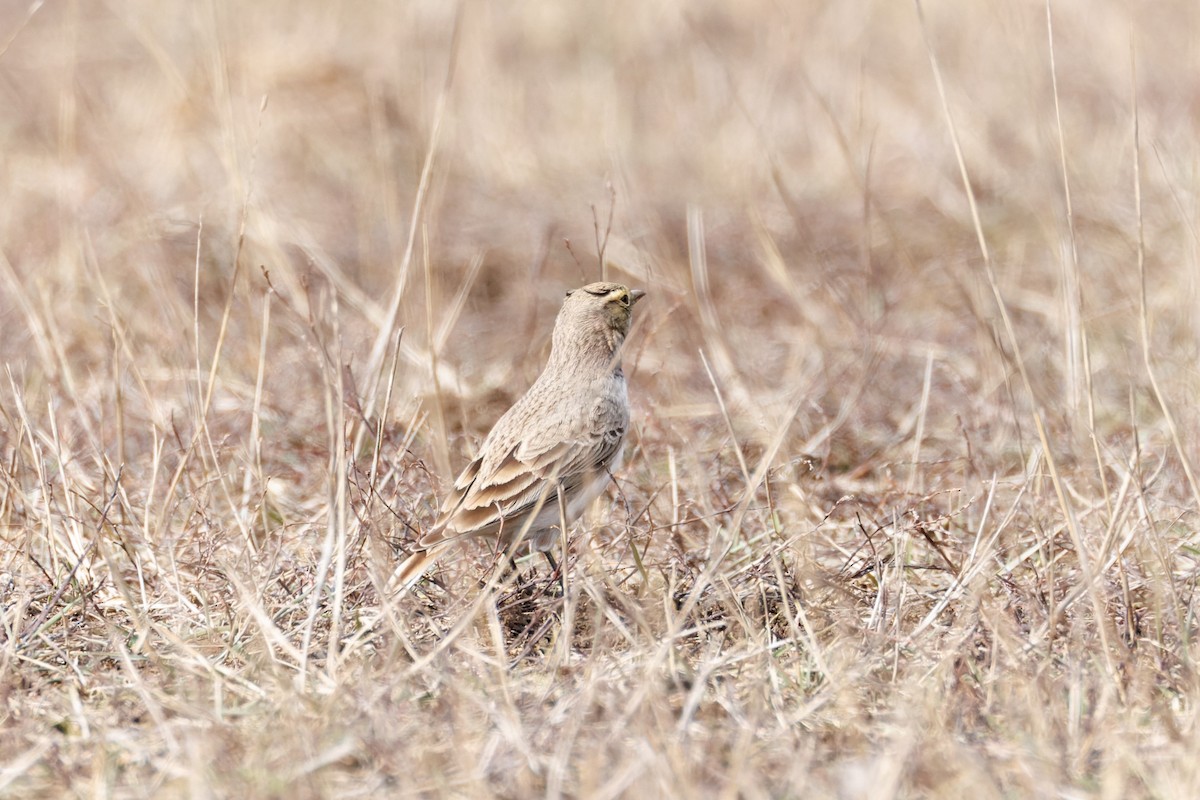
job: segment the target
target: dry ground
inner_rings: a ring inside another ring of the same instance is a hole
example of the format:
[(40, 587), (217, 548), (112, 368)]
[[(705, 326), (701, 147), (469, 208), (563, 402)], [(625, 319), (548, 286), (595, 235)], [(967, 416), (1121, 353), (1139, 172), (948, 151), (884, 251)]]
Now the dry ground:
[[(1200, 128), (1200, 3), (1024, 2), (909, 2), (623, 2), (182, 3), (49, 1), (0, 8), (0, 792), (16, 797), (964, 797), (1200, 797), (1194, 594), (1198, 577), (1200, 266), (1196, 225)], [(538, 373), (562, 290), (597, 277), (609, 212), (603, 272), (649, 291), (627, 357), (635, 417), (627, 468), (573, 536), (568, 597), (555, 598), (540, 564), (495, 597), (479, 592), (493, 559), (473, 548), (406, 597), (389, 596), (384, 581), (492, 422)]]

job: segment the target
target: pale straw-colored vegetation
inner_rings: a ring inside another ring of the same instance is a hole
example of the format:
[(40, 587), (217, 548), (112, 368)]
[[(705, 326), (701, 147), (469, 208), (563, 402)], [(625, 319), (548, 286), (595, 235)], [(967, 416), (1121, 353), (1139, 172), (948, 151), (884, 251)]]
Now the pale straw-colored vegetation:
[[(1200, 797), (1195, 598), (1200, 540), (1198, 166), (1200, 159), (1200, 4), (1083, 0), (968, 2), (698, 2), (104, 3), (52, 0), (0, 9), (0, 790), (13, 797), (1010, 797)], [(625, 359), (635, 409), (625, 469), (573, 534), (565, 599), (533, 559), (518, 584), (482, 592), (495, 560), (485, 546), (468, 547), (405, 597), (387, 593), (386, 580), (490, 425), (539, 372), (562, 292), (604, 274), (647, 291)]]

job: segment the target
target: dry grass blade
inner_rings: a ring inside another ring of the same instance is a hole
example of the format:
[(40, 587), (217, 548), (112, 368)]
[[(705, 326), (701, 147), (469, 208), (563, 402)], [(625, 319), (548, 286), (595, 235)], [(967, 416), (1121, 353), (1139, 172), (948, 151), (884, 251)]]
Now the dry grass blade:
[[(1148, 14), (1089, 0), (971, 3), (672, 2), (244, 4), (215, 0), (166, 12), (154, 4), (15, 3), (0, 16), (0, 698), (0, 795), (18, 797), (470, 797), (1189, 798), (1200, 796), (1200, 711), (1194, 604), (1200, 579), (1199, 278), (1194, 165), (1200, 162), (1198, 4), (1163, 0)], [(463, 542), (403, 594), (388, 579), (433, 523), (450, 482), (544, 363), (562, 293), (600, 275), (644, 291), (623, 358), (632, 411), (622, 468), (567, 538), (561, 576), (533, 558)]]

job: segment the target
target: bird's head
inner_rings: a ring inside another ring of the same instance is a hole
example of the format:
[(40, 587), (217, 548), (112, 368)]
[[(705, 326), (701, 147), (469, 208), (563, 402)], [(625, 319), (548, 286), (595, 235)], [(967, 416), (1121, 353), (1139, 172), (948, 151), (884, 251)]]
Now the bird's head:
[(555, 349), (571, 349), (586, 345), (588, 340), (605, 342), (610, 352), (618, 348), (630, 329), (633, 306), (646, 294), (641, 290), (632, 290), (621, 284), (606, 282), (596, 282), (568, 292), (555, 326), (554, 337)]

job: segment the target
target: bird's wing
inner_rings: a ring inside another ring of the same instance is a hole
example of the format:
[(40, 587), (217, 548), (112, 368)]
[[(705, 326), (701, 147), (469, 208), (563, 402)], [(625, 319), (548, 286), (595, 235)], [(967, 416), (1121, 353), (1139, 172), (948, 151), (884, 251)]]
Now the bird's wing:
[(570, 439), (551, 441), (545, 436), (517, 442), (496, 463), (485, 466), (486, 457), (482, 456), (471, 462), (459, 477), (432, 532), (421, 540), (421, 547), (429, 547), (447, 539), (468, 535), (484, 535), (495, 532), (503, 523), (513, 535), (520, 531), (528, 515), (551, 503), (557, 502), (553, 488), (558, 483), (569, 497), (587, 478), (607, 466), (619, 449), (623, 436), (623, 429), (596, 434), (582, 433)]

